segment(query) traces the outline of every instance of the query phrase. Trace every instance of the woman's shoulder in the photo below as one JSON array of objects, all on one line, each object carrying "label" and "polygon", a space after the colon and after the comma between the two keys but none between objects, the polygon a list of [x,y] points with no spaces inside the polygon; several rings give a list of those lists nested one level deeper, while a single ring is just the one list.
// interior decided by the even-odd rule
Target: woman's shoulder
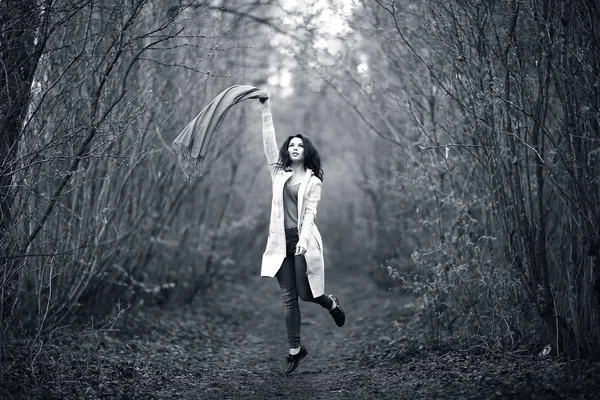
[{"label": "woman's shoulder", "polygon": [[316,175],[312,175],[309,181],[309,184],[312,185],[317,185],[322,186],[322,180],[318,177]]}]

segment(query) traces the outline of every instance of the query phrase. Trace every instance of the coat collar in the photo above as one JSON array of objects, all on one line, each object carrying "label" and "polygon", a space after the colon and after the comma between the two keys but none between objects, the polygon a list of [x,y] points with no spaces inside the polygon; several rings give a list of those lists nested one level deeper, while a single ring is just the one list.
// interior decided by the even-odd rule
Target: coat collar
[{"label": "coat collar", "polygon": [[[287,167],[279,172],[285,176],[285,180],[287,183],[287,180],[291,177],[293,172],[291,168]],[[305,174],[303,178],[302,182],[308,182],[310,179],[314,174],[314,172],[309,168],[305,169]]]},{"label": "coat collar", "polygon": [[304,195],[308,184],[311,178],[314,174],[311,169],[306,169],[305,175],[300,184],[298,195],[298,228],[300,229],[301,220],[303,216],[302,215]]}]

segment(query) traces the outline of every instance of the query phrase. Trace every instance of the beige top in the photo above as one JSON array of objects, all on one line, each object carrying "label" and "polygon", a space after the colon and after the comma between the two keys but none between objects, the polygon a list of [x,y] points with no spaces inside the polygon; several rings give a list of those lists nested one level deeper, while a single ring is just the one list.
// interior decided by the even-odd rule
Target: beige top
[{"label": "beige top", "polygon": [[300,183],[292,184],[288,182],[285,186],[283,195],[284,205],[284,225],[285,229],[297,228],[298,224],[298,194]]}]

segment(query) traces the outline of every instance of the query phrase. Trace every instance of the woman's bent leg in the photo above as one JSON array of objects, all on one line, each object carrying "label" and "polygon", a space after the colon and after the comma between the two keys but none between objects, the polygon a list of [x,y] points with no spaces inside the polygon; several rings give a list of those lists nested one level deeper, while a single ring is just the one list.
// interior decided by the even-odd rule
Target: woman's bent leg
[{"label": "woman's bent leg", "polygon": [[333,300],[324,294],[315,298],[312,294],[309,283],[306,271],[307,271],[307,266],[305,257],[302,255],[294,256],[294,269],[297,291],[298,294],[302,300],[316,303],[329,310],[333,305]]},{"label": "woman's bent leg", "polygon": [[296,286],[296,279],[294,269],[294,262],[293,257],[288,256],[284,260],[280,269],[276,275],[280,288],[285,311],[285,318],[289,348],[292,349],[300,347],[300,336],[301,316],[298,301],[298,294]]}]

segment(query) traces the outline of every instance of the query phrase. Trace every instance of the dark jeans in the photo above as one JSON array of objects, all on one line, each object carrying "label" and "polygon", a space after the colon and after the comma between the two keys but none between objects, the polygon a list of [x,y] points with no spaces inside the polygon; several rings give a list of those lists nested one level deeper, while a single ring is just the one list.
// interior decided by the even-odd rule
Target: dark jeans
[{"label": "dark jeans", "polygon": [[316,298],[312,295],[306,272],[307,268],[306,261],[304,256],[295,256],[295,248],[299,238],[297,228],[286,229],[286,256],[276,276],[280,287],[285,311],[285,316],[288,340],[290,348],[296,348],[300,346],[300,334],[301,316],[298,301],[298,296],[304,301],[316,303],[327,309],[332,308],[333,302],[329,297],[324,294]]}]

